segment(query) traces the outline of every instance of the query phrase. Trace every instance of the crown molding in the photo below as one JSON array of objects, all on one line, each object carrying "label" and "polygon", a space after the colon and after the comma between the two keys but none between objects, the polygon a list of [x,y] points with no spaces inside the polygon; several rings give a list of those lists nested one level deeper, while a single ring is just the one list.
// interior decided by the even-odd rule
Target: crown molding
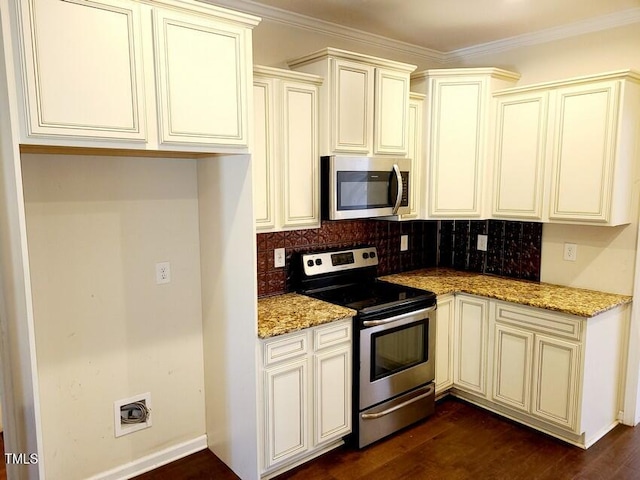
[{"label": "crown molding", "polygon": [[525,46],[530,46],[560,40],[640,22],[640,7],[638,7],[606,15],[569,24],[511,37],[470,47],[455,50],[445,53],[444,64],[479,56],[492,54]]},{"label": "crown molding", "polygon": [[200,0],[206,3],[222,6],[261,17],[272,22],[290,26],[318,33],[325,34],[376,47],[383,48],[442,64],[448,64],[475,57],[492,54],[525,46],[536,45],[640,22],[640,7],[630,9],[573,23],[477,45],[445,52],[391,39],[375,34],[276,8],[263,5],[251,0]]},{"label": "crown molding", "polygon": [[207,3],[223,6],[262,17],[261,19],[318,33],[325,34],[372,46],[379,47],[431,61],[443,63],[446,57],[445,53],[408,43],[395,40],[379,35],[325,21],[273,7],[266,6],[250,0],[201,0]]}]

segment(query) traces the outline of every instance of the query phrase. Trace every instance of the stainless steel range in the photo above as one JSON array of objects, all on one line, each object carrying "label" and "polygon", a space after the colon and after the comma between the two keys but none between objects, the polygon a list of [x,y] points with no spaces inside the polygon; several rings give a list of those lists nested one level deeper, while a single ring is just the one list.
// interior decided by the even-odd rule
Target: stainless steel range
[{"label": "stainless steel range", "polygon": [[346,250],[304,254],[301,258],[301,293],[332,303],[355,309],[358,313],[354,320],[354,357],[353,442],[359,447],[363,447],[430,415],[434,412],[435,392],[433,384],[435,373],[435,343],[436,297],[434,293],[377,280],[378,255],[375,247],[363,247]]}]

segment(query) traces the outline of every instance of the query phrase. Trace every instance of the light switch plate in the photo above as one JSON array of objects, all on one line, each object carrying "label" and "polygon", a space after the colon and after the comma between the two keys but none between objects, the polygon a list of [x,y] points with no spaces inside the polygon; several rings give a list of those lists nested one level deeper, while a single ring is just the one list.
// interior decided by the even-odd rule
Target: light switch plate
[{"label": "light switch plate", "polygon": [[408,235],[401,235],[400,240],[400,251],[407,251],[408,249]]}]

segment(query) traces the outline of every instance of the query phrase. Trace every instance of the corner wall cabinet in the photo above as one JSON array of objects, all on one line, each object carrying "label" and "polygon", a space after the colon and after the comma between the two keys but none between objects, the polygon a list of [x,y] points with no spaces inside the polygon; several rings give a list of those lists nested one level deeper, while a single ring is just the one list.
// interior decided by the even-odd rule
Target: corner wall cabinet
[{"label": "corner wall cabinet", "polygon": [[496,135],[494,141],[495,169],[492,213],[494,217],[567,223],[611,225],[627,224],[631,221],[634,166],[640,154],[636,139],[640,133],[640,74],[626,70],[496,92]]},{"label": "corner wall cabinet", "polygon": [[312,75],[272,68],[255,66],[254,71],[254,138],[252,163],[253,167],[254,201],[256,229],[274,231],[305,228],[317,228],[320,224],[318,131],[318,89],[322,82],[322,78]]},{"label": "corner wall cabinet", "polygon": [[320,155],[345,154],[369,156],[386,155],[406,156],[408,152],[409,134],[409,100],[410,74],[417,66],[331,48],[328,48],[287,62],[292,69],[322,76],[326,79],[321,89],[321,102]]},{"label": "corner wall cabinet", "polygon": [[[473,403],[584,448],[588,448],[617,424],[622,400],[621,385],[626,348],[625,337],[628,326],[629,305],[624,305],[589,318],[577,317],[572,315],[464,294],[455,294],[455,354],[453,358],[454,377],[451,384],[447,383],[437,363],[436,385],[441,384],[439,394],[450,392]],[[446,307],[452,297],[448,295],[439,300],[445,318],[453,314]],[[446,343],[439,335],[438,347]],[[438,355],[438,361],[443,362],[443,357]]]},{"label": "corner wall cabinet", "polygon": [[511,86],[520,78],[518,74],[494,68],[465,68],[428,70],[411,75],[411,90],[426,94],[429,100],[427,133],[427,164],[425,210],[427,218],[477,218],[485,215],[483,210],[489,129],[491,122],[490,98],[493,91]]},{"label": "corner wall cabinet", "polygon": [[252,58],[251,29],[260,22],[258,18],[198,2],[110,0],[30,0],[19,3],[20,35],[15,56],[17,64],[22,65],[18,81],[23,97],[21,143],[26,144],[170,150],[180,149],[207,152],[248,151],[249,109]]},{"label": "corner wall cabinet", "polygon": [[269,478],[342,444],[342,438],[351,432],[352,322],[351,318],[267,339],[261,341],[262,363],[262,389],[264,404],[260,414],[262,430],[263,460],[261,469],[263,478]]}]

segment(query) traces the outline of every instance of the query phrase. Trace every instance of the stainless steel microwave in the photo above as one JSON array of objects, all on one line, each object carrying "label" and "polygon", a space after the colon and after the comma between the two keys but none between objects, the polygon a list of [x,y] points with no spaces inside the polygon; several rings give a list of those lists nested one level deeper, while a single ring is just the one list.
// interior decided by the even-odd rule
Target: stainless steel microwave
[{"label": "stainless steel microwave", "polygon": [[377,217],[399,215],[409,213],[409,184],[411,160],[406,158],[335,156],[321,156],[321,194],[323,219],[334,220]]}]

